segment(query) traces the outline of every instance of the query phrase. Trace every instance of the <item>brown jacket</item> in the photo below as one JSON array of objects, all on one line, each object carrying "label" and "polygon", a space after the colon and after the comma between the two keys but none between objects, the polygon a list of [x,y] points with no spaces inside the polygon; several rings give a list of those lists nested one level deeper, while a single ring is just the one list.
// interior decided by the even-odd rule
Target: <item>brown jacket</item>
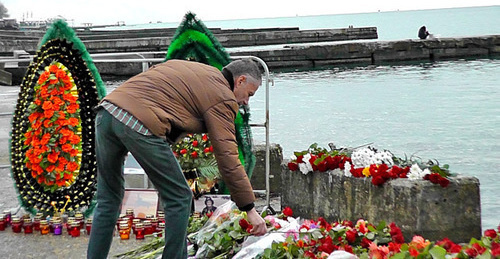
[{"label": "brown jacket", "polygon": [[213,146],[220,173],[229,190],[234,201],[238,207],[244,207],[254,202],[255,198],[251,185],[243,167],[239,160],[234,121],[238,110],[238,104],[228,82],[219,70],[211,66],[192,61],[170,60],[154,66],[145,72],[133,77],[107,95],[104,99],[118,106],[132,114],[148,128],[156,136],[165,137],[171,142],[176,142],[187,133],[198,133],[207,132]]}]

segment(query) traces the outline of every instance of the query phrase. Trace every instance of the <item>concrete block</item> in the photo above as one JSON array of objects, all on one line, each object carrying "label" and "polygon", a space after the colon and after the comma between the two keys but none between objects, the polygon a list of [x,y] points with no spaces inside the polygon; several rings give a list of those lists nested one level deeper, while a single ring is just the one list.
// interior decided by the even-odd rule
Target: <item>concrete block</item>
[{"label": "concrete block", "polygon": [[410,241],[414,235],[421,235],[431,240],[436,240],[447,237],[456,242],[469,242],[471,237],[479,238],[481,234],[481,223],[479,182],[477,178],[461,176],[452,177],[450,185],[446,188],[436,185],[424,180],[397,179],[387,182],[381,186],[375,186],[371,183],[371,179],[347,177],[339,170],[324,172],[315,172],[304,175],[300,171],[291,172],[284,164],[281,176],[282,182],[288,188],[282,188],[282,206],[289,206],[294,209],[294,215],[305,218],[316,218],[321,216],[330,221],[343,220],[355,220],[362,218],[374,223],[384,220],[388,223],[394,222],[401,228],[406,240]]},{"label": "concrete block", "polygon": [[0,69],[0,85],[12,85],[12,74],[2,69]]},{"label": "concrete block", "polygon": [[[281,171],[281,165],[283,161],[283,157],[282,148],[279,144],[270,144],[270,191],[273,193],[281,193],[281,180],[279,176]],[[251,179],[251,183],[254,190],[266,190],[266,163],[265,165],[266,151],[265,144],[261,144],[256,146],[255,144],[254,151],[256,158],[256,163]]]}]

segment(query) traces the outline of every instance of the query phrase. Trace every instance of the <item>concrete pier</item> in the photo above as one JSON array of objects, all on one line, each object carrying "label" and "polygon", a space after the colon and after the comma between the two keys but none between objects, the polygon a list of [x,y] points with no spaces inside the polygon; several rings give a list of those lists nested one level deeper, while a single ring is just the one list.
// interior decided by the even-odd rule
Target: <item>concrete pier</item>
[{"label": "concrete pier", "polygon": [[[361,28],[319,29],[315,30],[301,30],[298,28],[278,28],[244,29],[226,30],[214,29],[213,34],[225,48],[248,46],[258,46],[276,44],[283,44],[313,42],[341,41],[346,40],[369,39],[377,39],[378,36],[376,27],[363,27]],[[175,30],[171,28],[167,29],[133,30],[129,31],[85,32],[75,32],[85,45],[90,54],[99,53],[141,51],[157,51],[161,50],[166,51],[169,46]],[[10,31],[0,30],[0,37],[2,41],[0,45],[0,55],[7,55],[16,50],[24,50],[30,53],[34,53],[37,49],[38,42],[43,37],[43,33],[39,32],[26,32],[20,31],[16,32]]]},{"label": "concrete pier", "polygon": [[445,188],[425,180],[394,179],[385,183],[381,186],[376,186],[372,184],[370,179],[349,177],[339,170],[323,172],[313,172],[305,175],[298,171],[290,171],[284,164],[281,176],[281,184],[288,187],[281,190],[282,207],[288,206],[294,209],[294,216],[305,218],[311,218],[324,217],[327,221],[350,220],[354,222],[361,218],[377,225],[383,219],[387,224],[394,222],[400,227],[407,242],[411,241],[413,235],[420,235],[430,240],[440,240],[446,237],[457,243],[468,243],[472,237],[481,238],[481,218],[479,184],[479,180],[474,177],[459,176],[451,177],[450,185]]}]

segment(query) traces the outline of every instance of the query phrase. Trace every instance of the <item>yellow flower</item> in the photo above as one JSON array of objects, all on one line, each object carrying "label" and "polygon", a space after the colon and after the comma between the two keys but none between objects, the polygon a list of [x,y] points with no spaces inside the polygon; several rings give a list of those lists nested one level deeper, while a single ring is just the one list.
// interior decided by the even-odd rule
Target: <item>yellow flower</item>
[{"label": "yellow flower", "polygon": [[365,177],[370,177],[371,175],[369,168],[370,169],[369,167],[365,167],[362,172],[363,175],[365,175]]}]

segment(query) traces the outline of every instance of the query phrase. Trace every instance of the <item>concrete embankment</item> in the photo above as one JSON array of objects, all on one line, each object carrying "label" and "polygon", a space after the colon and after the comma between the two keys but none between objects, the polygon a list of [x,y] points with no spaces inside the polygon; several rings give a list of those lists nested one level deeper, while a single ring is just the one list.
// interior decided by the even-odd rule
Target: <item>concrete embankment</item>
[{"label": "concrete embankment", "polygon": [[[360,66],[379,64],[388,64],[400,62],[430,62],[440,60],[450,60],[464,58],[498,58],[500,54],[500,35],[489,35],[491,36],[455,38],[445,38],[429,40],[372,41],[312,43],[266,46],[255,48],[232,48],[227,51],[233,56],[256,56],[264,60],[271,70],[309,69],[326,67],[355,65]],[[143,63],[122,62],[102,63],[95,62],[102,75],[132,76],[141,72],[143,68]],[[150,58],[157,58],[164,57],[166,53],[157,53],[146,56]]]},{"label": "concrete embankment", "polygon": [[[261,45],[335,41],[366,39],[377,39],[377,27],[349,28],[306,30],[301,30],[298,28],[293,27],[290,28],[235,29],[229,30],[214,29],[213,34],[224,47],[260,46]],[[77,36],[81,39],[90,53],[128,52],[129,51],[166,51],[169,46],[175,30],[171,29],[159,29],[123,31],[115,32],[109,31],[105,32],[101,31],[95,32],[76,32]],[[0,30],[0,38],[3,39],[0,45],[0,55],[7,55],[16,50],[23,50],[33,54],[37,49],[37,45],[43,34],[40,32],[24,32],[20,31],[16,32]]]}]

